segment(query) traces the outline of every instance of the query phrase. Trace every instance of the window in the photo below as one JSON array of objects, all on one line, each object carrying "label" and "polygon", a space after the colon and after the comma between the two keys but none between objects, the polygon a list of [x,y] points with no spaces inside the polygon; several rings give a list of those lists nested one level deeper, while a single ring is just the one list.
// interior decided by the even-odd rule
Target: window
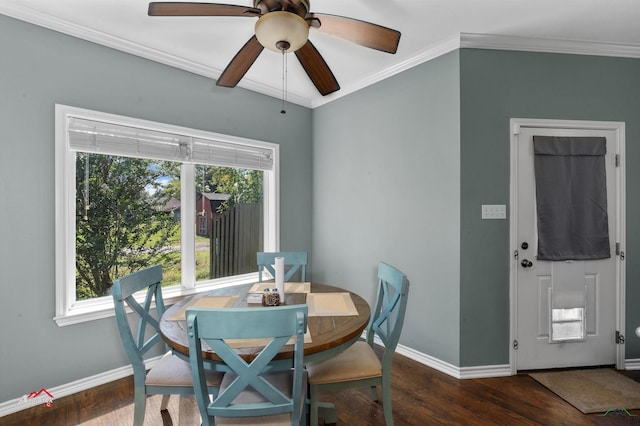
[{"label": "window", "polygon": [[278,249],[278,145],[65,106],[56,105],[56,318],[58,325],[66,325],[113,315],[110,287],[116,278],[153,264],[162,264],[164,293],[166,300],[215,287],[256,281],[255,251]]}]

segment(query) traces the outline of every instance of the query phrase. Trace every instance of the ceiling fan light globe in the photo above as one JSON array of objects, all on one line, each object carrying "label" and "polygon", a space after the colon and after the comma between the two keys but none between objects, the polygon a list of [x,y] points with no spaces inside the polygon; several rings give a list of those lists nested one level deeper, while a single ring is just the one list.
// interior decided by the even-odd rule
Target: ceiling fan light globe
[{"label": "ceiling fan light globe", "polygon": [[293,13],[284,11],[276,11],[263,14],[255,24],[255,33],[258,40],[263,47],[276,52],[282,52],[281,48],[285,42],[290,45],[284,52],[294,52],[299,49],[307,42],[309,30],[309,26],[303,18]]}]

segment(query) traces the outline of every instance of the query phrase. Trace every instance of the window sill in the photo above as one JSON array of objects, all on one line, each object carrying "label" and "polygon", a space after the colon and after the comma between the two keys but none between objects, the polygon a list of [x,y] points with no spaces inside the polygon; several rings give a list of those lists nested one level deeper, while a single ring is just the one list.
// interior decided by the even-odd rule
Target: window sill
[{"label": "window sill", "polygon": [[[77,302],[70,307],[65,314],[56,316],[53,319],[59,327],[82,323],[115,316],[113,300],[109,295],[91,300]],[[167,308],[185,297],[215,289],[253,283],[258,280],[257,273],[251,273],[238,276],[208,281],[198,284],[196,288],[187,288],[183,286],[174,286],[163,289],[163,300]],[[140,293],[139,297],[135,297],[141,302],[144,297],[144,293]]]}]

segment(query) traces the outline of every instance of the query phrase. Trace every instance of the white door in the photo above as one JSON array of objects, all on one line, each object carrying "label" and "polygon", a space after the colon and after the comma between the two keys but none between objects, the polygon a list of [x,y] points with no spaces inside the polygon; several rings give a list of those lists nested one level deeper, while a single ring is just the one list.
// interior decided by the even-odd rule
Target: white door
[{"label": "white door", "polygon": [[[616,331],[621,329],[624,293],[621,284],[620,266],[621,239],[623,223],[620,206],[623,199],[623,184],[619,157],[624,138],[624,125],[619,123],[571,122],[512,120],[514,130],[512,164],[517,170],[512,171],[512,222],[513,263],[512,268],[512,307],[515,311],[512,317],[514,338],[512,351],[515,370],[545,369],[550,368],[620,364],[620,357],[624,358],[624,351],[619,349],[621,341]],[[611,257],[607,259],[550,261],[537,259],[538,239],[533,144],[533,136],[552,136],[575,137],[594,136],[606,138],[605,167],[609,237]]]}]

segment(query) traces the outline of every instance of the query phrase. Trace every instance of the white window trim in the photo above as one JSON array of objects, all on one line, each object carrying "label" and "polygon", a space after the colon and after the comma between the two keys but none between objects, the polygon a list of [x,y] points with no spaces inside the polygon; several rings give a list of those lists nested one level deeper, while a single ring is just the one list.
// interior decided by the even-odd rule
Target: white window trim
[{"label": "white window trim", "polygon": [[[55,260],[56,269],[55,276],[56,312],[54,319],[59,327],[114,316],[113,302],[110,296],[101,297],[88,300],[76,301],[75,278],[75,152],[69,148],[67,124],[72,117],[93,120],[180,134],[190,137],[213,139],[218,141],[266,148],[273,150],[273,167],[271,171],[265,171],[264,176],[265,193],[264,202],[264,231],[265,251],[279,251],[280,220],[279,203],[280,192],[279,175],[279,144],[242,138],[100,112],[63,105],[56,105],[55,110]],[[195,283],[195,250],[182,252],[182,285],[169,287],[162,291],[166,305],[170,305],[182,297],[216,288],[250,283],[257,281],[257,272],[230,277],[216,279]],[[182,163],[181,196],[182,212],[189,211],[188,206],[195,206],[194,170],[195,164]],[[181,229],[195,229],[195,215],[181,214]],[[194,233],[182,232],[182,247],[195,247]]]}]

